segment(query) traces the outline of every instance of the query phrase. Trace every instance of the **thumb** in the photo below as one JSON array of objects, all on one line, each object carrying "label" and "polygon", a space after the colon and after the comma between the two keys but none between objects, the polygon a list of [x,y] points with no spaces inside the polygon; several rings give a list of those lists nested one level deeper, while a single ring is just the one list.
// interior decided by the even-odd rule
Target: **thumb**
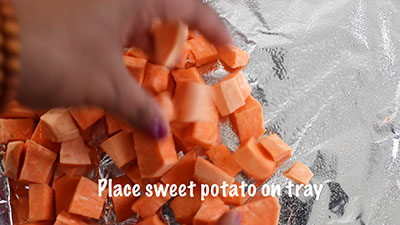
[{"label": "thumb", "polygon": [[242,220],[242,215],[239,211],[231,210],[224,214],[219,220],[217,224],[220,225],[240,225]]}]

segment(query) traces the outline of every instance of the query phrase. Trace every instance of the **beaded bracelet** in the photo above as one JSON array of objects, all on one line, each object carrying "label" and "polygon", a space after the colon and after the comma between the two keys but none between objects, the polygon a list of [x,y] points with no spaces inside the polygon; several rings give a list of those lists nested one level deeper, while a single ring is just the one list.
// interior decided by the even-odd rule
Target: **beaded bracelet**
[{"label": "beaded bracelet", "polygon": [[20,60],[19,56],[21,47],[19,39],[19,26],[16,19],[15,15],[15,11],[10,0],[0,0],[0,63],[1,67],[0,72],[0,109],[3,109],[6,104],[14,98],[16,97],[19,74],[21,66]]}]

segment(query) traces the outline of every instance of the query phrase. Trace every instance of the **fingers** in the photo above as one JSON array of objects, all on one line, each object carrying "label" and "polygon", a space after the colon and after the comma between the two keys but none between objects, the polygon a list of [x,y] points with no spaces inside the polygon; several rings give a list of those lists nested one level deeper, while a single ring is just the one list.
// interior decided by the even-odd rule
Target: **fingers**
[{"label": "fingers", "polygon": [[218,225],[240,225],[242,220],[242,216],[240,212],[238,211],[228,211],[228,212],[224,214],[218,222]]}]

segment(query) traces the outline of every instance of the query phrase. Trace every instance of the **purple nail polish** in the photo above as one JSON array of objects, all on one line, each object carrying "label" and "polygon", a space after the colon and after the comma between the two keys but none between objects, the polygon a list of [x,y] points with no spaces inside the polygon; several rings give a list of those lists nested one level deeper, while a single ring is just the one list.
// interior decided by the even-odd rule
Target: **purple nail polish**
[{"label": "purple nail polish", "polygon": [[154,121],[149,128],[148,131],[149,134],[156,139],[159,139],[165,137],[167,134],[167,129],[159,119],[155,119]]}]

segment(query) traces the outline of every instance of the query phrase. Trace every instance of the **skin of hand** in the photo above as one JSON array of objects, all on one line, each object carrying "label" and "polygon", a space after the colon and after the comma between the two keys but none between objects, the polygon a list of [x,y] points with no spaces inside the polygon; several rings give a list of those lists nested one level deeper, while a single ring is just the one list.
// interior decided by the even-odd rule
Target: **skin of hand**
[{"label": "skin of hand", "polygon": [[101,106],[108,111],[124,118],[133,125],[156,138],[160,138],[166,135],[169,128],[164,115],[151,98],[134,80],[125,67],[122,58],[122,48],[131,45],[140,47],[151,54],[152,48],[152,42],[149,33],[151,22],[154,18],[169,21],[181,20],[204,34],[213,44],[225,44],[231,42],[230,32],[212,9],[200,0],[28,0],[14,0],[17,19],[20,25],[20,34],[22,50],[21,55],[22,68],[17,98],[22,104],[36,108],[48,108],[62,106],[96,105]]},{"label": "skin of hand", "polygon": [[242,216],[240,212],[238,211],[229,211],[223,215],[219,220],[217,224],[220,225],[240,225],[242,220]]}]

